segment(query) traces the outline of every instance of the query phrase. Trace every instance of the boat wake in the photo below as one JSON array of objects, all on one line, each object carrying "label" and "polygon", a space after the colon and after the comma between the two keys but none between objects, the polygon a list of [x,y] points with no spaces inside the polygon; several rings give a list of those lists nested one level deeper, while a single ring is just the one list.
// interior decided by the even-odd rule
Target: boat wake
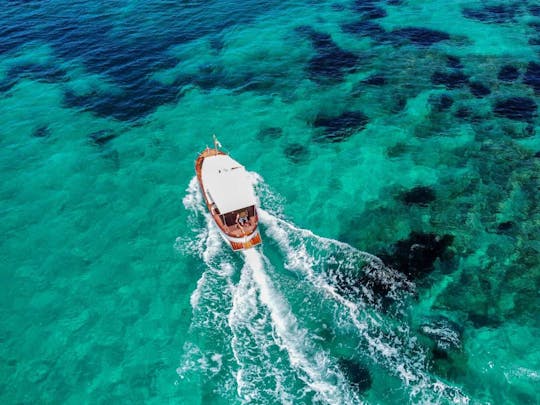
[{"label": "boat wake", "polygon": [[[468,399],[461,391],[430,373],[425,353],[407,323],[406,308],[415,286],[399,273],[386,267],[377,257],[335,240],[320,237],[287,221],[280,212],[281,202],[258,175],[251,174],[260,201],[259,218],[264,235],[264,250],[252,248],[236,255],[224,244],[217,229],[205,208],[195,177],[190,184],[183,204],[190,213],[191,236],[178,240],[177,246],[184,253],[199,257],[204,268],[191,297],[193,316],[190,334],[178,372],[180,379],[207,381],[218,395],[226,399],[248,403],[360,403],[364,400],[369,402],[370,386],[377,386],[377,392],[388,392],[387,399],[377,398],[377,402],[393,402],[404,399],[433,403],[442,402],[467,403]],[[367,368],[383,378],[370,377]]]}]

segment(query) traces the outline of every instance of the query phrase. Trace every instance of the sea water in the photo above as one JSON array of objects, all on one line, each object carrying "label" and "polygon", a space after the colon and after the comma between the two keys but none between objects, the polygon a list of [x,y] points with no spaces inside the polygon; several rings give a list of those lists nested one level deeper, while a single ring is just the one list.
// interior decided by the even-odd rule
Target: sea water
[{"label": "sea water", "polygon": [[[0,8],[0,262],[1,266],[0,393],[1,403],[149,403],[212,404],[249,403],[451,403],[532,404],[540,402],[539,298],[540,272],[540,133],[538,111],[540,100],[540,8],[536,2],[373,0],[339,1],[161,1],[8,2]],[[229,250],[207,212],[194,177],[194,160],[215,134],[230,154],[247,167],[258,195],[262,246],[239,254]]]}]

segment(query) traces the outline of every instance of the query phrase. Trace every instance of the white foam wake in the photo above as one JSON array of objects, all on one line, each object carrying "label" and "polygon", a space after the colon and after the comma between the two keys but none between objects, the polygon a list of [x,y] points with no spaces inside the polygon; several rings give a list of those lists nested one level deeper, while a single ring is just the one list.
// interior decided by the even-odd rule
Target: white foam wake
[{"label": "white foam wake", "polygon": [[[316,348],[310,340],[308,331],[299,327],[297,321],[285,299],[274,287],[265,271],[271,267],[267,259],[254,249],[244,252],[245,264],[241,270],[238,285],[231,282],[234,271],[234,260],[229,250],[225,249],[220,235],[210,216],[206,211],[195,177],[187,189],[184,205],[190,213],[189,222],[195,237],[186,243],[185,239],[179,239],[177,244],[182,252],[191,254],[201,259],[204,269],[191,296],[191,303],[194,316],[191,331],[201,331],[206,334],[216,330],[230,340],[230,347],[235,365],[228,364],[228,369],[235,379],[237,396],[246,403],[260,403],[275,402],[292,404],[309,394],[313,399],[328,403],[360,403],[359,398],[349,388],[343,376],[326,353]],[[208,359],[219,358],[227,368],[227,359],[217,353],[207,353],[189,341],[184,348],[185,352],[183,360],[177,371],[180,377],[197,370],[210,375],[219,369]]]},{"label": "white foam wake", "polygon": [[181,362],[176,371],[181,381],[192,373],[208,375],[212,378],[221,373],[225,378],[224,387],[233,384],[226,378],[230,373],[223,369],[223,363],[230,354],[225,351],[216,352],[216,348],[221,346],[216,340],[214,347],[199,341],[198,337],[202,332],[210,339],[221,339],[226,336],[230,335],[227,319],[227,312],[231,305],[232,288],[233,284],[231,277],[234,271],[230,258],[226,251],[222,254],[223,241],[210,216],[206,211],[196,178],[194,177],[186,190],[186,195],[183,200],[184,206],[188,212],[188,223],[191,229],[191,236],[177,238],[175,246],[182,254],[193,256],[198,259],[199,266],[192,270],[201,273],[190,299],[193,315],[189,333],[193,338],[186,341]]},{"label": "white foam wake", "polygon": [[[222,249],[223,242],[218,230],[214,225],[210,214],[205,210],[202,196],[200,192],[196,177],[193,177],[186,191],[186,195],[183,200],[184,207],[191,213],[189,221],[196,234],[195,238],[190,238],[186,244],[183,238],[178,238],[176,244],[177,248],[185,253],[193,254],[203,260],[206,268],[197,283],[197,287],[194,291],[191,296],[190,302],[194,310],[198,307],[199,301],[203,290],[211,274],[224,278],[230,288],[230,276],[233,270],[231,265],[227,259],[223,260],[223,255],[219,255]],[[202,227],[199,222],[202,219],[204,225]]]},{"label": "white foam wake", "polygon": [[268,312],[259,307],[257,296],[257,289],[253,280],[251,269],[246,265],[242,268],[240,280],[234,291],[232,308],[228,316],[229,324],[232,332],[231,345],[238,368],[234,373],[236,379],[238,396],[246,403],[264,403],[278,401],[284,404],[292,404],[296,396],[294,389],[294,378],[283,364],[270,353],[279,351],[274,349],[275,344],[270,323]]},{"label": "white foam wake", "polygon": [[[327,261],[328,253],[339,252],[343,261],[337,264],[337,270],[346,269],[362,264],[364,273],[387,286],[387,296],[398,299],[415,287],[400,274],[384,265],[380,259],[366,252],[359,251],[345,243],[327,238],[320,237],[307,230],[299,228],[288,222],[260,208],[259,213],[260,220],[267,228],[267,235],[277,242],[285,257],[285,268],[301,272],[311,284],[329,298],[340,304],[347,312],[339,318],[340,323],[352,323],[367,345],[371,359],[382,365],[392,373],[397,374],[404,383],[411,388],[411,396],[415,401],[428,402],[437,401],[445,398],[457,403],[468,403],[468,398],[457,388],[451,386],[429,375],[426,368],[426,360],[424,352],[415,344],[415,340],[406,324],[383,318],[380,313],[370,306],[377,302],[373,295],[365,286],[361,286],[357,296],[364,298],[355,300],[345,294],[336,286],[335,279],[329,278],[324,268],[336,259],[331,255]],[[315,257],[310,251],[325,252],[321,257]]]},{"label": "white foam wake", "polygon": [[[238,257],[225,246],[218,230],[207,212],[195,178],[192,178],[183,202],[190,214],[188,221],[193,235],[178,241],[179,250],[198,257],[203,265],[203,271],[191,296],[191,303],[194,315],[193,328],[204,334],[215,336],[229,346],[223,353],[205,352],[192,343],[187,345],[185,359],[179,370],[200,368],[211,379],[219,372],[233,377],[231,383],[227,380],[225,389],[231,391],[231,386],[236,386],[235,398],[247,403],[294,403],[299,401],[331,403],[360,403],[359,395],[352,390],[331,355],[315,344],[315,338],[307,328],[302,327],[283,293],[276,285],[276,271],[260,250],[252,249],[244,252],[239,282],[232,281],[239,266]],[[340,287],[341,275],[361,267],[365,279],[384,287],[387,296],[399,303],[415,288],[403,275],[388,268],[377,257],[335,240],[320,237],[281,218],[281,199],[273,194],[259,175],[251,173],[251,178],[265,206],[274,206],[271,213],[260,208],[259,217],[268,238],[276,242],[283,254],[283,266],[302,275],[304,286],[328,299],[337,308],[335,323],[345,331],[355,331],[369,358],[400,378],[408,388],[413,402],[427,402],[452,401],[458,403],[467,403],[468,399],[461,391],[430,375],[427,368],[425,355],[405,321],[385,316],[369,284],[356,283],[352,289],[355,294],[349,294]]]},{"label": "white foam wake", "polygon": [[243,252],[246,262],[252,272],[252,276],[258,289],[261,302],[269,311],[277,344],[287,352],[291,366],[297,371],[299,376],[316,394],[316,398],[330,404],[360,403],[359,398],[349,390],[348,385],[340,371],[335,367],[327,353],[316,348],[312,342],[306,329],[300,327],[285,298],[274,287],[265,269],[271,267],[269,262],[257,249],[250,249]]}]

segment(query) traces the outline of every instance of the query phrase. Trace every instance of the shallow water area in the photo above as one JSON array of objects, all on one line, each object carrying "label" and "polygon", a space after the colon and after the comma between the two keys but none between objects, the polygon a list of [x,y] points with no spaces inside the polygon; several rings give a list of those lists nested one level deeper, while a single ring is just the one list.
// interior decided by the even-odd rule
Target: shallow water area
[{"label": "shallow water area", "polygon": [[[540,120],[540,14],[533,0],[506,5],[488,1],[251,1],[151,2],[11,2],[0,10],[0,146],[1,278],[6,288],[0,299],[0,398],[3,403],[78,402],[213,403],[539,403],[538,319],[540,275]],[[229,250],[207,213],[194,177],[194,160],[215,133],[230,155],[248,168],[260,201],[262,247],[239,254]]]}]

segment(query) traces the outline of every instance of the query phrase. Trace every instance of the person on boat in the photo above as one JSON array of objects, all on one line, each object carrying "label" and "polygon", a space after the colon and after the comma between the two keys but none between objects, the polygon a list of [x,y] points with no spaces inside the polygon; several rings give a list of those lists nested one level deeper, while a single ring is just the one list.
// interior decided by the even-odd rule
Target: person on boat
[{"label": "person on boat", "polygon": [[240,213],[237,213],[236,219],[236,223],[241,227],[244,226],[249,226],[250,222],[249,221],[248,216],[246,211],[244,211]]}]

